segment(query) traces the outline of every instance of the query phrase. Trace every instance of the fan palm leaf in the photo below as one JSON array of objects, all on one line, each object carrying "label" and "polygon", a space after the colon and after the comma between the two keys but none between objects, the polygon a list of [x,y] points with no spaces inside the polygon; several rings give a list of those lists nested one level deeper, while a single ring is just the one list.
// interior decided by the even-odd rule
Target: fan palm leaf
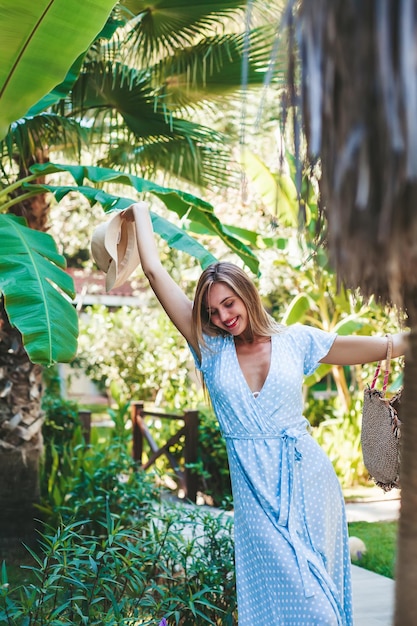
[{"label": "fan palm leaf", "polygon": [[140,141],[154,140],[159,138],[163,140],[173,138],[180,135],[188,137],[192,140],[205,139],[210,135],[215,139],[219,140],[221,136],[210,129],[191,122],[168,115],[161,107],[156,105],[149,83],[147,71],[139,71],[124,65],[108,63],[88,64],[74,86],[70,96],[71,100],[70,111],[72,117],[82,117],[86,122],[91,121],[103,124],[108,132],[116,125],[116,115],[120,115],[126,127]]},{"label": "fan palm leaf", "polygon": [[[71,92],[71,117],[81,118],[90,125],[94,134],[93,139],[110,154],[101,158],[101,162],[120,167],[121,163],[128,164],[131,171],[153,172],[159,168],[167,169],[174,174],[202,185],[227,180],[226,161],[231,159],[226,151],[227,138],[216,130],[170,114],[161,104],[155,104],[155,99],[149,85],[148,71],[140,71],[118,64],[88,64]],[[123,157],[122,162],[116,163],[115,157]],[[126,154],[125,148],[130,145],[130,155]]]},{"label": "fan palm leaf", "polygon": [[82,142],[87,146],[88,129],[73,118],[68,118],[52,113],[42,113],[35,116],[23,117],[12,123],[6,136],[0,143],[0,160],[4,173],[4,180],[10,183],[10,174],[13,173],[13,167],[8,173],[4,170],[7,161],[16,163],[21,168],[25,169],[33,162],[33,158],[37,151],[42,151],[52,145],[56,151],[64,152],[70,155],[79,154]]},{"label": "fan palm leaf", "polygon": [[240,180],[238,173],[231,168],[229,151],[221,144],[215,142],[210,138],[205,142],[192,143],[186,138],[175,138],[157,143],[148,143],[131,147],[135,140],[122,140],[120,137],[117,146],[110,146],[105,156],[97,161],[99,166],[119,169],[152,179],[163,166],[164,170],[173,174],[176,178],[191,181],[203,188],[219,184],[238,187]]},{"label": "fan palm leaf", "polygon": [[[249,87],[258,87],[263,85],[271,56],[271,49],[275,34],[274,30],[267,26],[252,30],[249,35],[242,33],[220,35],[208,37],[192,46],[181,49],[171,56],[167,56],[153,68],[154,78],[160,86],[156,93],[160,96],[165,96],[164,106],[174,109],[180,107],[200,104],[205,101],[217,101],[242,89],[242,65],[245,54],[245,45],[249,46],[248,57],[245,61],[246,80]],[[278,70],[274,76],[274,81],[278,81],[279,75]],[[284,78],[282,73],[281,78],[283,84]]]},{"label": "fan palm leaf", "polygon": [[190,3],[178,2],[178,0],[127,0],[122,4],[130,13],[129,17],[136,17],[130,23],[130,32],[127,38],[129,58],[133,56],[140,59],[140,63],[153,63],[167,55],[173,55],[180,48],[194,45],[202,33],[213,32],[221,28],[225,18],[241,20],[246,7],[246,2],[241,0],[227,0],[227,2],[210,2],[206,0],[197,0]]}]

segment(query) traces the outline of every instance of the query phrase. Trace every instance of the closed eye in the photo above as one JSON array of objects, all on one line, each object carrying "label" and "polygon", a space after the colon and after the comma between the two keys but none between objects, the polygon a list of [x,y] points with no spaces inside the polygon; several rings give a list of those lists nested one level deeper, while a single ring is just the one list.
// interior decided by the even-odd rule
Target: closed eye
[{"label": "closed eye", "polygon": [[[218,314],[218,313],[217,309],[207,309],[207,316],[210,318]],[[231,300],[226,301],[228,302],[223,302],[221,303],[224,308],[230,308],[234,305],[234,301],[233,299]]]}]

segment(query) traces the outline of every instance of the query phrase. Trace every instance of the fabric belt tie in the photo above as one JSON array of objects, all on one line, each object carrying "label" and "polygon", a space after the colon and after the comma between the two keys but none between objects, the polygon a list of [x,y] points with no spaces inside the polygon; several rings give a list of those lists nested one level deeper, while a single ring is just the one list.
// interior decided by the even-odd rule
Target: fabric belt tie
[{"label": "fabric belt tie", "polygon": [[306,432],[300,433],[291,429],[284,431],[281,437],[283,442],[281,466],[280,495],[280,510],[278,520],[278,524],[282,526],[288,527],[290,515],[290,510],[293,497],[295,463],[301,460],[302,456],[296,445],[299,437],[307,434]]},{"label": "fabric belt tie", "polygon": [[307,419],[303,424],[285,429],[277,433],[231,434],[223,433],[224,439],[237,440],[265,440],[278,439],[282,440],[280,487],[280,504],[278,518],[268,511],[268,507],[265,508],[272,522],[292,546],[295,554],[302,583],[305,597],[309,598],[315,595],[315,583],[318,578],[329,601],[334,608],[339,626],[345,626],[345,620],[343,616],[343,610],[337,597],[337,591],[328,587],[330,581],[327,573],[314,555],[313,548],[310,558],[312,564],[311,568],[305,552],[305,547],[297,532],[297,511],[293,508],[294,498],[295,474],[296,463],[302,461],[302,454],[296,445],[302,437],[309,435],[306,425]]},{"label": "fabric belt tie", "polygon": [[277,524],[281,527],[284,534],[288,533],[295,553],[304,590],[305,597],[310,597],[314,596],[313,584],[314,577],[310,569],[307,557],[306,557],[303,544],[298,535],[294,517],[295,512],[292,506],[294,499],[295,471],[295,464],[302,460],[302,455],[297,447],[297,443],[300,437],[308,435],[306,431],[293,428],[285,430],[282,434],[282,440],[283,444],[282,449],[280,487],[280,506]]},{"label": "fabric belt tie", "polygon": [[295,463],[302,459],[302,455],[297,446],[297,442],[301,437],[309,435],[304,424],[301,426],[288,428],[276,433],[268,433],[240,434],[236,435],[228,434],[223,435],[226,439],[237,440],[261,440],[280,439],[282,442],[280,488],[280,508],[278,517],[272,520],[293,547],[295,554],[304,590],[305,598],[314,596],[312,583],[314,578],[305,555],[303,545],[294,527],[293,510],[294,475],[295,471]]}]

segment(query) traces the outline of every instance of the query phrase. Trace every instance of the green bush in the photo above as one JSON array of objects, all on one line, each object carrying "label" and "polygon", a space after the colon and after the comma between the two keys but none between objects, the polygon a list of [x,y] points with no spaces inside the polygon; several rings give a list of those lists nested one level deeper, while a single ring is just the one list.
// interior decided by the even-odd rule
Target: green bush
[{"label": "green bush", "polygon": [[119,403],[135,398],[142,401],[151,402],[163,410],[182,410],[196,405],[203,393],[198,389],[193,376],[194,366],[187,344],[169,320],[164,312],[145,306],[133,309],[122,307],[113,312],[102,306],[95,306],[86,308],[86,313],[80,320],[80,332],[78,356],[73,365],[82,368],[100,389],[108,391]]},{"label": "green bush", "polygon": [[195,467],[195,471],[199,474],[200,491],[208,497],[209,503],[215,506],[220,506],[224,508],[230,508],[232,499],[230,475],[225,441],[221,434],[218,422],[213,410],[209,407],[199,407],[199,431],[198,454],[198,462]]},{"label": "green bush", "polygon": [[12,626],[30,625],[101,624],[149,625],[158,624],[165,615],[170,625],[191,626],[198,624],[236,625],[236,599],[233,554],[232,520],[226,513],[215,516],[200,508],[181,505],[174,507],[161,498],[161,492],[155,489],[152,477],[138,469],[116,441],[99,452],[79,445],[74,450],[77,472],[67,479],[68,492],[63,505],[55,511],[61,521],[56,528],[48,527],[42,536],[40,552],[31,552],[34,560],[30,570],[36,582],[17,587],[8,584],[7,567],[3,567],[0,595],[0,622]]},{"label": "green bush", "polygon": [[41,553],[33,553],[34,564],[30,567],[36,582],[16,589],[8,587],[7,568],[3,568],[2,586],[0,592],[0,623],[12,626],[23,624],[61,626],[68,624],[86,624],[90,626],[104,624],[157,625],[164,615],[170,624],[193,626],[197,624],[236,624],[236,603],[231,526],[232,522],[196,511],[187,519],[187,512],[162,509],[154,509],[152,517],[126,530],[109,513],[99,537],[85,534],[82,521],[60,527],[53,533],[44,533]]},{"label": "green bush", "polygon": [[364,465],[361,444],[361,423],[362,397],[357,391],[352,397],[351,408],[346,415],[340,410],[332,417],[321,422],[317,427],[313,428],[313,435],[331,460],[336,473],[343,489],[348,488],[361,484],[366,484],[369,479],[369,474]]},{"label": "green bush", "polygon": [[42,432],[44,443],[43,454],[40,469],[40,482],[41,504],[37,507],[46,522],[57,523],[56,516],[57,507],[62,505],[66,496],[68,477],[73,475],[74,470],[72,459],[74,447],[82,446],[84,441],[79,416],[77,403],[63,399],[54,393],[45,394],[42,403],[44,414],[44,422],[42,428]]},{"label": "green bush", "polygon": [[46,445],[47,450],[49,446],[53,445],[60,451],[73,440],[75,431],[80,425],[79,415],[78,414],[79,408],[77,403],[72,401],[62,399],[60,396],[46,394],[42,401],[42,408],[44,412],[44,422],[42,428],[43,439]]}]

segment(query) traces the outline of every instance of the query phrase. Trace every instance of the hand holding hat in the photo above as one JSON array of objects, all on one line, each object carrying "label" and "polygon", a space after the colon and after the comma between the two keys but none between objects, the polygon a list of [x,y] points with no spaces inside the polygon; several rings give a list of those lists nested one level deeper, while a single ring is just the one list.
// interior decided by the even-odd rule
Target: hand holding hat
[{"label": "hand holding hat", "polygon": [[106,292],[122,285],[129,277],[139,264],[140,260],[138,251],[133,211],[127,209],[124,211],[115,213],[110,220],[97,226],[93,232],[91,243],[91,250],[95,261],[99,269],[106,273]]}]

